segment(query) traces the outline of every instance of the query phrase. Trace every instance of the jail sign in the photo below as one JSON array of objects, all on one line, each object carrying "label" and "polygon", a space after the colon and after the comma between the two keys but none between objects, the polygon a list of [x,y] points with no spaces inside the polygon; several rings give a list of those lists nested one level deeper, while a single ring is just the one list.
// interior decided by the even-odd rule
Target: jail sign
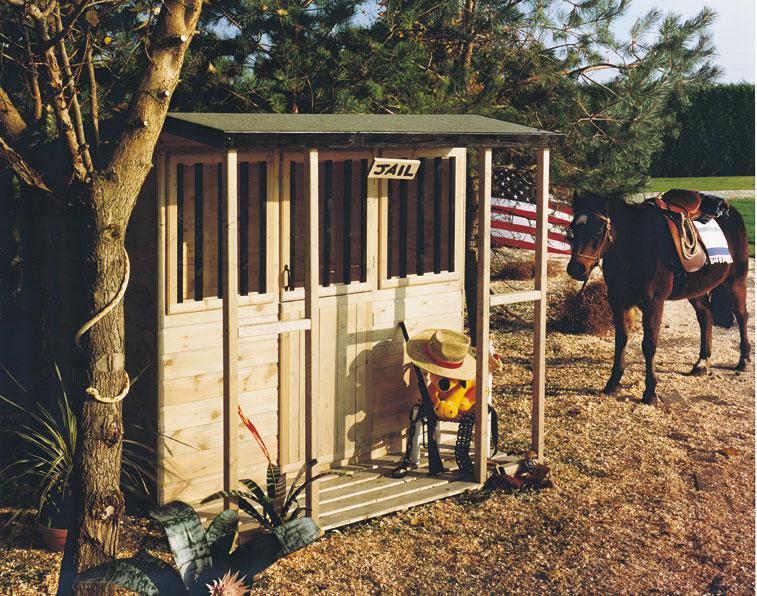
[{"label": "jail sign", "polygon": [[420,160],[408,159],[384,158],[374,158],[373,163],[367,178],[394,179],[402,179],[409,180],[414,179],[420,165]]}]

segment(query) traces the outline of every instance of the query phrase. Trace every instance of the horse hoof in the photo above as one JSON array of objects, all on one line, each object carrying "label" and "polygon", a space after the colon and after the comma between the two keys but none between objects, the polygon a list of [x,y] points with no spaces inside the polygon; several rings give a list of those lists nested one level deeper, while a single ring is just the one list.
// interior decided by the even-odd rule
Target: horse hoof
[{"label": "horse hoof", "polygon": [[655,392],[650,392],[652,393],[645,393],[642,399],[642,403],[648,405],[655,405],[657,402],[657,396]]},{"label": "horse hoof", "polygon": [[612,384],[608,382],[608,383],[604,388],[602,391],[603,394],[610,395],[616,394],[619,390],[620,386],[619,384]]},{"label": "horse hoof", "polygon": [[696,376],[703,376],[707,375],[709,371],[708,367],[702,366],[694,366],[691,371],[689,375]]},{"label": "horse hoof", "polygon": [[736,366],[734,368],[735,371],[741,372],[745,371],[746,367],[746,360],[740,360]]}]

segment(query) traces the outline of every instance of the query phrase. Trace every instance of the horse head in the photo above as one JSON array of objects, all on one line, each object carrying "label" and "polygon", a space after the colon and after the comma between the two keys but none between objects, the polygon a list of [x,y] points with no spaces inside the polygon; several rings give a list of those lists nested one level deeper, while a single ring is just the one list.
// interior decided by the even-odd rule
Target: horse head
[{"label": "horse head", "polygon": [[574,216],[569,229],[569,236],[571,247],[571,257],[567,267],[568,274],[575,279],[581,281],[586,281],[592,271],[599,263],[612,243],[612,227],[609,215],[609,201],[593,193],[581,193],[575,192],[573,198],[573,212]]}]

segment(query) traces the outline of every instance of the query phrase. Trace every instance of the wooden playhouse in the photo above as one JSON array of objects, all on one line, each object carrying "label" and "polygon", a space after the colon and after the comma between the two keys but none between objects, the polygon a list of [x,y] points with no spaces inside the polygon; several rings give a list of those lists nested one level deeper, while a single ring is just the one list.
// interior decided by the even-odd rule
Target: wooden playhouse
[{"label": "wooden playhouse", "polygon": [[[308,508],[326,529],[478,487],[485,478],[488,434],[483,408],[478,408],[474,446],[475,479],[458,480],[453,470],[432,478],[421,467],[399,481],[386,475],[401,456],[410,407],[419,400],[397,322],[405,321],[411,334],[431,326],[463,330],[466,161],[472,149],[478,153],[480,244],[477,347],[488,353],[489,306],[526,301],[535,302],[532,436],[534,449],[543,456],[544,357],[549,149],[560,135],[474,115],[278,115],[187,113],[169,115],[157,149],[154,168],[130,224],[128,247],[133,269],[126,305],[129,369],[148,367],[125,407],[145,417],[157,416],[158,502],[180,499],[195,504],[214,491],[237,486],[239,478],[264,478],[266,458],[236,414],[238,404],[258,428],[271,454],[291,477],[306,458],[317,458],[319,471],[330,467],[353,470],[353,476],[323,480],[307,493]],[[513,146],[537,148],[537,270],[533,290],[492,296],[489,289],[489,236],[492,148]],[[376,158],[420,160],[412,180],[369,177]],[[487,401],[487,359],[478,359],[479,403]]]}]

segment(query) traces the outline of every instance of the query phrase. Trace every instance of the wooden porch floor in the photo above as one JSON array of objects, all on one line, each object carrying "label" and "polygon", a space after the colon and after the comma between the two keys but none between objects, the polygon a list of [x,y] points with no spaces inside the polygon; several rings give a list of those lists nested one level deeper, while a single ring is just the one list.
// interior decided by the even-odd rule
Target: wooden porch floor
[{"label": "wooden porch floor", "polygon": [[[403,479],[391,478],[391,471],[401,462],[401,455],[392,455],[362,463],[336,466],[331,466],[333,470],[348,473],[350,476],[333,476],[319,480],[320,508],[319,524],[323,530],[330,530],[452,496],[471,490],[478,490],[481,485],[468,478],[460,478],[454,458],[454,435],[443,432],[439,449],[446,472],[435,476],[429,476],[427,452],[422,448],[420,465],[410,470]],[[519,458],[500,454],[489,460],[503,465],[508,474],[514,474],[518,466]],[[219,501],[202,507],[199,512],[203,522],[207,522],[223,508]],[[256,528],[258,524],[240,511],[240,532]]]},{"label": "wooden porch floor", "polygon": [[[479,484],[468,478],[461,478],[454,457],[454,445],[449,442],[450,437],[454,442],[454,435],[443,434],[440,449],[445,472],[435,476],[429,476],[427,452],[422,450],[420,464],[401,479],[391,478],[391,472],[402,459],[398,456],[391,456],[355,465],[335,466],[331,469],[351,473],[346,477],[330,477],[320,481],[320,525],[325,531],[402,510],[480,488]],[[514,473],[517,466],[517,458],[508,457],[503,454],[498,454],[493,460],[506,466],[508,473]]]}]

